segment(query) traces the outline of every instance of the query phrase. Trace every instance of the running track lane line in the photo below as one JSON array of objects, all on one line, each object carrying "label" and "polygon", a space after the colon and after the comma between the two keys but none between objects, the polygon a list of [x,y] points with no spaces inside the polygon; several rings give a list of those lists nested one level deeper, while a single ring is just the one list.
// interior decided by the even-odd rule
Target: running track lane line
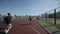
[{"label": "running track lane line", "polygon": [[39,34],[40,34],[40,32],[31,26],[25,25],[31,28]]},{"label": "running track lane line", "polygon": [[[40,32],[31,26],[29,25],[24,25],[26,26],[33,29],[35,31],[39,34],[40,34]],[[16,23],[19,24],[21,23]]]}]

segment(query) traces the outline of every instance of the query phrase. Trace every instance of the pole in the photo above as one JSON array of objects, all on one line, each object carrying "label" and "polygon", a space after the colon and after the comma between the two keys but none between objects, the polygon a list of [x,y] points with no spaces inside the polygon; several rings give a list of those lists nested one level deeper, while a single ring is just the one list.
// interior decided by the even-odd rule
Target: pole
[{"label": "pole", "polygon": [[46,23],[47,21],[47,12],[45,18],[46,16]]},{"label": "pole", "polygon": [[54,23],[56,26],[56,9],[54,9]]}]

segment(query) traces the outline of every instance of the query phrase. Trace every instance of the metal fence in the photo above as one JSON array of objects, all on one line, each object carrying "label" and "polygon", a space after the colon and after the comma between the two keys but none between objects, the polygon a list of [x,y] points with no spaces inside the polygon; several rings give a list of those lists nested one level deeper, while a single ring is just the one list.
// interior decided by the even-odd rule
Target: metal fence
[{"label": "metal fence", "polygon": [[52,10],[45,12],[47,13],[42,14],[42,19],[48,22],[56,25],[57,24],[59,24],[60,26],[60,7],[59,7],[55,9],[52,9]]}]

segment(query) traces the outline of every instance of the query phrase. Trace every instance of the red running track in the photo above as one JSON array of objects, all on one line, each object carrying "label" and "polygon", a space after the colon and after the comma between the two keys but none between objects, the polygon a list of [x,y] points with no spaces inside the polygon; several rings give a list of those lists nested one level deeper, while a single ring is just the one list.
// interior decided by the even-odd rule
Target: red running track
[{"label": "red running track", "polygon": [[27,19],[17,19],[13,21],[13,24],[12,29],[7,33],[10,34],[48,34],[48,33],[42,26],[37,23],[39,22],[33,19],[31,22]]}]

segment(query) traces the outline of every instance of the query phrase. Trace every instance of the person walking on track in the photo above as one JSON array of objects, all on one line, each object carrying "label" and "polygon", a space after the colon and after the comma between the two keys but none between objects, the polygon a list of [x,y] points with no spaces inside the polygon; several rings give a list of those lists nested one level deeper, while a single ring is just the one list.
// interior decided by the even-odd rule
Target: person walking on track
[{"label": "person walking on track", "polygon": [[29,17],[30,23],[32,20],[31,16],[30,15]]},{"label": "person walking on track", "polygon": [[5,31],[7,34],[10,29],[11,29],[12,25],[12,17],[10,13],[6,14],[9,16],[4,17],[4,22],[5,22],[7,26],[5,30]]}]

